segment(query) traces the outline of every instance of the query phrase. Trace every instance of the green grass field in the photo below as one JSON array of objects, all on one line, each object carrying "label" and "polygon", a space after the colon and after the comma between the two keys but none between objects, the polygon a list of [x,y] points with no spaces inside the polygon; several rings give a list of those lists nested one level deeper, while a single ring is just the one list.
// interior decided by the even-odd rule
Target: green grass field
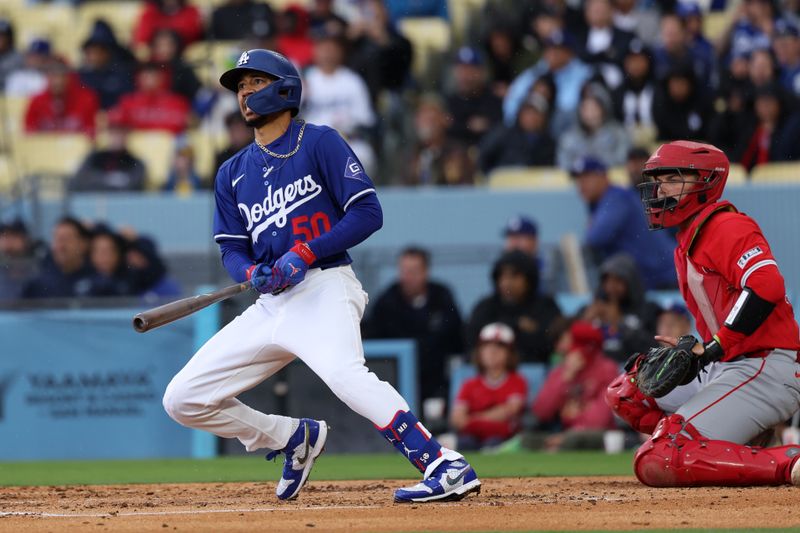
[{"label": "green grass field", "polygon": [[[268,462],[258,455],[244,457],[231,457],[203,460],[180,459],[152,460],[38,462],[0,463],[0,486],[89,484],[195,482],[274,481],[279,477],[282,462]],[[498,455],[468,454],[468,459],[483,477],[514,477],[604,475],[631,475],[631,453],[612,455],[594,452],[572,452],[555,454],[537,453],[518,453]],[[349,455],[323,455],[314,468],[314,479],[321,480],[416,478],[416,472],[397,454]]]}]

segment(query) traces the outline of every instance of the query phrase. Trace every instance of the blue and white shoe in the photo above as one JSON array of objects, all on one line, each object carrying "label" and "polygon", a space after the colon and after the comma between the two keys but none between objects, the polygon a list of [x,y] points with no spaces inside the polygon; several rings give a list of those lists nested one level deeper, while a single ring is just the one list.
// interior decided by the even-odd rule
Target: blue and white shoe
[{"label": "blue and white shoe", "polygon": [[290,438],[285,448],[270,452],[266,456],[266,460],[272,460],[282,453],[285,454],[283,473],[276,488],[276,496],[282,500],[290,500],[296,498],[299,492],[305,483],[317,457],[322,453],[327,439],[328,427],[325,421],[317,421],[312,419],[302,418],[299,426]]},{"label": "blue and white shoe", "polygon": [[480,493],[481,483],[472,467],[463,458],[455,461],[444,461],[434,469],[431,475],[415,486],[396,489],[393,501],[401,503],[439,501],[454,501],[459,500],[471,493]]}]

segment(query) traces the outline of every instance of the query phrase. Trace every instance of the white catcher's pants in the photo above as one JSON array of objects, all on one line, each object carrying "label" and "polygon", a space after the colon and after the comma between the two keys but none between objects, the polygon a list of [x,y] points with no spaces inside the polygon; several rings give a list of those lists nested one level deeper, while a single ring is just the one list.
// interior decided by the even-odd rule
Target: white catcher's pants
[{"label": "white catcher's pants", "polygon": [[380,380],[366,368],[359,326],[368,299],[350,266],[322,269],[311,269],[304,281],[279,295],[263,295],[251,306],[221,330],[202,347],[168,385],[163,400],[167,413],[182,425],[209,431],[221,437],[238,438],[250,452],[263,448],[282,449],[297,426],[296,419],[262,413],[242,404],[236,396],[260,383],[297,357],[308,365],[346,405],[378,426],[386,426],[398,410],[409,410],[408,404],[390,384]]}]

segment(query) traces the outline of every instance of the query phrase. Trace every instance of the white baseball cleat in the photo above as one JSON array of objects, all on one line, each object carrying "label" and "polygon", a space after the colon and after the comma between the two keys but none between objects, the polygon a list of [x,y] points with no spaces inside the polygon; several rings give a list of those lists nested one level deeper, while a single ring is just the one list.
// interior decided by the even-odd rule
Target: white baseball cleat
[{"label": "white baseball cleat", "polygon": [[282,500],[290,500],[296,498],[299,492],[305,483],[317,457],[323,452],[327,437],[328,427],[325,421],[318,421],[311,419],[304,418],[300,420],[300,424],[290,438],[285,448],[270,452],[266,456],[267,460],[271,460],[281,453],[285,453],[284,465],[282,476],[276,488],[276,496]]},{"label": "white baseball cleat", "polygon": [[394,495],[394,501],[400,503],[442,501],[454,501],[459,500],[471,493],[480,493],[481,483],[472,467],[463,458],[455,461],[443,461],[431,474],[416,486],[397,489]]}]

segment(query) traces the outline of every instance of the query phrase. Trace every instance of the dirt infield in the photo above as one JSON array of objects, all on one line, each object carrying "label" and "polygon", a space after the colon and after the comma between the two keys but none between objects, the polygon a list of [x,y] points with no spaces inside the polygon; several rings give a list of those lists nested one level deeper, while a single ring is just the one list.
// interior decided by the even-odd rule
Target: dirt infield
[{"label": "dirt infield", "polygon": [[310,482],[295,502],[276,503],[273,483],[230,483],[0,488],[0,532],[48,531],[58,533],[65,531],[248,531],[420,531],[618,529],[736,527],[783,527],[800,526],[799,490],[791,487],[767,488],[648,489],[629,477],[597,477],[593,478],[529,478],[484,480],[483,492],[457,503],[402,505],[391,503],[391,491],[399,482],[389,481]]}]

